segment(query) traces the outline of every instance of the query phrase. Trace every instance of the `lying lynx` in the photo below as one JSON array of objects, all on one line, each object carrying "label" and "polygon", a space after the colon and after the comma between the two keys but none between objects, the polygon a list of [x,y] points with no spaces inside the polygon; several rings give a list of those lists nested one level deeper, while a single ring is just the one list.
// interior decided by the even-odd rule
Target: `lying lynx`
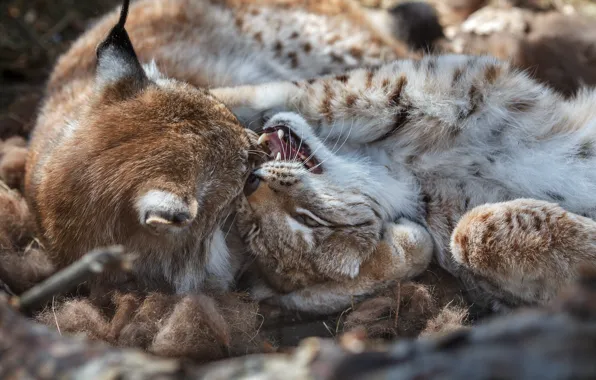
[{"label": "lying lynx", "polygon": [[397,280],[416,274],[428,262],[427,247],[431,238],[419,226],[403,220],[418,221],[429,230],[438,262],[462,280],[474,301],[496,309],[549,301],[563,285],[576,278],[579,265],[593,265],[596,258],[596,115],[596,91],[587,90],[567,101],[504,62],[489,57],[429,56],[420,61],[402,60],[374,69],[360,69],[344,74],[291,83],[285,82],[212,90],[213,94],[231,108],[242,107],[271,114],[278,110],[299,112],[277,114],[269,120],[259,141],[268,147],[272,159],[254,171],[245,188],[246,199],[240,206],[240,227],[268,281],[257,293],[263,297],[275,295],[276,301],[288,307],[317,311],[339,310],[349,304],[350,297],[372,292],[390,279]]},{"label": "lying lynx", "polygon": [[133,281],[146,289],[164,289],[183,293],[203,288],[226,289],[233,279],[234,261],[229,254],[221,226],[259,154],[255,135],[247,132],[225,106],[202,88],[214,85],[251,84],[274,80],[295,80],[364,65],[373,65],[410,54],[402,44],[375,30],[358,7],[348,0],[321,3],[317,1],[298,2],[278,1],[140,0],[131,7],[127,27],[130,37],[124,28],[128,7],[126,2],[119,20],[116,12],[106,16],[78,40],[59,60],[48,83],[46,98],[31,139],[25,188],[26,196],[36,219],[40,237],[58,268],[69,264],[93,247],[118,243],[140,256]]}]

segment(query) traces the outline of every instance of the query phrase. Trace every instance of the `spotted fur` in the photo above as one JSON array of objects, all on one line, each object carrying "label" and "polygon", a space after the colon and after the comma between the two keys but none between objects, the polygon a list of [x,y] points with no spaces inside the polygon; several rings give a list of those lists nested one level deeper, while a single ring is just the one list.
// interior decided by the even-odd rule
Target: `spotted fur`
[{"label": "spotted fur", "polygon": [[[347,192],[376,193],[372,197],[380,206],[379,217],[386,222],[398,216],[424,220],[436,243],[436,257],[443,266],[466,282],[468,289],[476,289],[480,277],[493,285],[473,300],[492,306],[547,302],[563,284],[575,279],[579,265],[594,263],[595,255],[590,239],[582,243],[555,234],[573,225],[587,236],[596,213],[596,152],[592,150],[596,135],[596,91],[586,89],[572,99],[566,100],[507,63],[492,58],[448,55],[426,57],[419,61],[406,60],[393,62],[374,69],[356,69],[340,79],[330,76],[292,84],[283,82],[229,89],[216,89],[211,92],[233,109],[241,105],[257,111],[276,110],[297,112],[305,118],[317,137],[307,136],[334,151],[321,156],[323,172],[335,199],[342,199]],[[499,261],[489,259],[466,261],[459,252],[468,252],[461,245],[467,235],[465,227],[450,248],[451,237],[460,219],[467,213],[484,204],[493,204],[495,209],[510,209],[506,217],[479,242],[472,231],[468,239],[475,241],[474,255],[510,258],[506,267],[516,269],[504,272]],[[502,245],[488,242],[506,230],[533,239],[523,244],[518,239]],[[366,180],[347,177],[330,160],[340,158],[346,166],[363,170]],[[522,198],[551,203],[514,207],[506,202]],[[524,213],[534,206],[542,215],[535,226]],[[530,243],[552,244],[549,250],[526,250]],[[560,270],[557,282],[545,281],[554,269]],[[350,178],[350,186],[331,187],[344,177]],[[526,225],[538,231],[537,235],[523,234]],[[306,173],[304,183],[318,175]],[[404,185],[399,192],[395,192],[396,182]],[[566,215],[560,218],[544,219],[555,214]],[[531,279],[536,279],[535,286],[526,285]],[[407,200],[413,200],[418,207],[412,207]]]}]

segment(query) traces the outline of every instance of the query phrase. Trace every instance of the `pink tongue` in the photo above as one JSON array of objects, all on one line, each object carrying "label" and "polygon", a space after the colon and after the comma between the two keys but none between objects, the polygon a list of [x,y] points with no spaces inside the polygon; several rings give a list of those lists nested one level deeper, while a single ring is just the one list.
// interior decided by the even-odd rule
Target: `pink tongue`
[{"label": "pink tongue", "polygon": [[278,136],[274,132],[270,137],[268,141],[270,152],[274,152],[273,157],[277,156],[277,152],[281,152],[281,160],[289,160],[297,158],[297,151],[288,144],[280,140]]}]

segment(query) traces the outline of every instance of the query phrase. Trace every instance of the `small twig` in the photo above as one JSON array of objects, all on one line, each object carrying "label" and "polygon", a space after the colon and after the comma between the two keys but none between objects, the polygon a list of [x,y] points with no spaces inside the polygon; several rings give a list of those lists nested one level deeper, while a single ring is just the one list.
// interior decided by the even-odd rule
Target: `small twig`
[{"label": "small twig", "polygon": [[0,292],[3,292],[10,296],[15,296],[15,293],[11,290],[9,286],[1,280],[0,281]]},{"label": "small twig", "polygon": [[52,311],[57,330],[60,335],[62,335],[55,310],[55,297],[52,297]]},{"label": "small twig", "polygon": [[353,310],[351,307],[346,308],[348,309],[343,310],[338,319],[336,323],[336,327],[335,332],[337,334],[339,334],[339,326],[345,313],[346,313]]},{"label": "small twig", "polygon": [[102,248],[91,251],[74,263],[48,278],[44,281],[25,292],[19,297],[13,297],[11,300],[12,305],[22,310],[30,309],[47,301],[56,295],[67,291],[79,284],[87,280],[91,275],[103,272],[106,268],[127,271],[131,270],[133,257],[130,255],[123,255],[123,246],[111,246],[113,247]]},{"label": "small twig", "polygon": [[333,332],[328,326],[325,322],[326,321],[322,321],[322,323],[331,336],[331,337],[335,337],[335,334],[334,336]]},{"label": "small twig", "polygon": [[397,287],[397,294],[396,301],[397,301],[395,313],[394,323],[394,327],[396,330],[397,332],[398,324],[399,312],[400,308],[401,298],[401,282],[398,282]]},{"label": "small twig", "polygon": [[260,313],[256,313],[257,316],[261,317],[261,321],[259,327],[258,327],[256,332],[255,333],[250,339],[250,340],[248,341],[253,342],[255,338],[259,335],[261,329],[265,321],[265,317],[261,314]]}]

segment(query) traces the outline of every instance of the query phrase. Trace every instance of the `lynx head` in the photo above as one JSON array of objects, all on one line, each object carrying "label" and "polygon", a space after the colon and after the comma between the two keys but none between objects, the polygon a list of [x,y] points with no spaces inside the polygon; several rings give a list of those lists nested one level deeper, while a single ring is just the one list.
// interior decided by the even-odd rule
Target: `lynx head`
[{"label": "lynx head", "polygon": [[[394,207],[400,207],[406,214],[414,209],[408,198],[408,184],[393,180],[386,174],[388,169],[377,167],[361,157],[336,155],[317,138],[304,119],[293,113],[281,113],[272,117],[264,126],[264,132],[258,140],[273,159],[264,163],[250,175],[244,189],[244,195],[238,208],[238,225],[251,250],[257,257],[257,263],[267,269],[262,271],[273,287],[280,291],[290,291],[306,285],[331,279],[349,279],[358,275],[362,261],[371,255],[382,238],[383,221],[396,217]],[[383,192],[392,192],[400,201],[392,205]]]},{"label": "lynx head", "polygon": [[[62,146],[58,146],[44,164],[51,169],[53,177],[35,185],[39,196],[36,201],[44,235],[50,243],[52,251],[72,252],[63,259],[70,262],[91,247],[116,243],[125,244],[130,250],[157,257],[145,257],[139,262],[159,263],[168,268],[167,278],[201,253],[195,247],[207,242],[241,190],[252,167],[251,147],[256,147],[256,134],[247,132],[227,108],[204,90],[162,76],[153,64],[142,68],[123,25],[126,15],[125,5],[120,20],[97,49],[97,63],[94,94],[78,119],[65,128]],[[172,252],[182,256],[177,263],[171,258]]]}]

